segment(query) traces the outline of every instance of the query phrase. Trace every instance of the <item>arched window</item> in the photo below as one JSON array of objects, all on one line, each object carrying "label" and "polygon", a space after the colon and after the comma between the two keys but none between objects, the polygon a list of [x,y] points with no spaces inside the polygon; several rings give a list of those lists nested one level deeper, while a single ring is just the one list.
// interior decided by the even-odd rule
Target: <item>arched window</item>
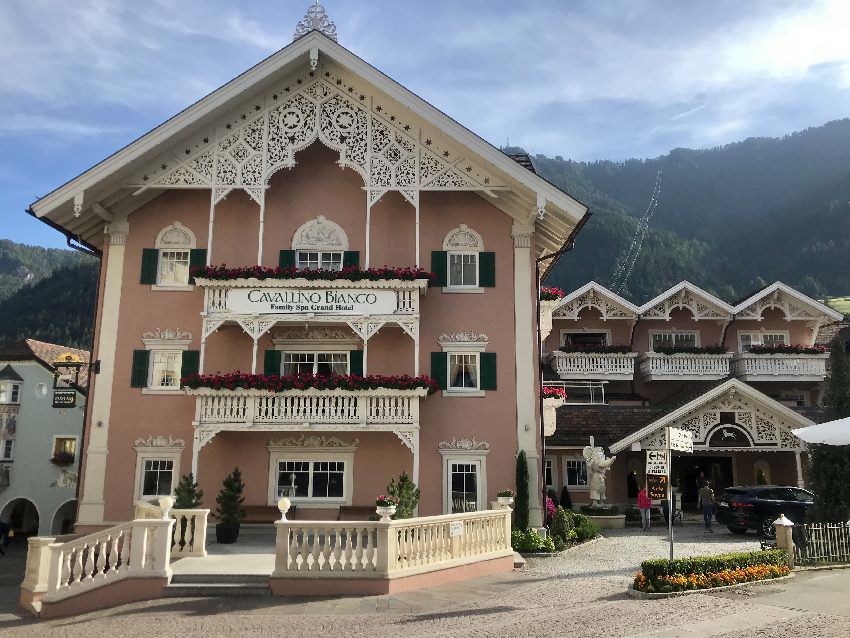
[{"label": "arched window", "polygon": [[[354,253],[348,252],[349,242],[348,237],[342,227],[321,215],[299,227],[294,234],[292,243],[295,265],[298,269],[316,269],[339,270],[348,265],[356,265],[357,260],[353,258]],[[346,263],[352,261],[356,263]]]},{"label": "arched window", "polygon": [[155,248],[158,252],[158,259],[156,285],[166,287],[185,287],[189,285],[189,275],[191,251],[196,247],[196,241],[194,233],[176,220],[174,223],[162,229],[156,239]]},{"label": "arched window", "polygon": [[754,469],[754,483],[757,485],[771,485],[771,474],[769,462],[763,459],[755,460],[753,467]]},{"label": "arched window", "polygon": [[447,234],[443,242],[443,249],[447,255],[447,287],[457,289],[468,289],[477,288],[482,285],[480,276],[481,262],[480,258],[483,248],[483,240],[479,234],[462,223],[458,228],[454,229]]}]

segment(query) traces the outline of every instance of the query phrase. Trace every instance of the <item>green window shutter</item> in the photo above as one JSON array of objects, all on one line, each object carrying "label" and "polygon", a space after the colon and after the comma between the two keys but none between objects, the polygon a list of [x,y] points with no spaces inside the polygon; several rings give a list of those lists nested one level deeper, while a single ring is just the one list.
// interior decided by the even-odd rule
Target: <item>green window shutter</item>
[{"label": "green window shutter", "polygon": [[187,350],[182,353],[181,372],[181,378],[183,378],[193,374],[197,374],[199,370],[200,352],[196,350]]},{"label": "green window shutter", "polygon": [[478,256],[479,270],[479,287],[495,287],[495,252],[480,252]]},{"label": "green window shutter", "polygon": [[[192,249],[190,252],[190,261],[189,259],[190,273],[192,268],[207,266],[207,249]],[[189,282],[190,284],[194,284],[194,280],[190,275]]]},{"label": "green window shutter", "polygon": [[353,267],[359,267],[360,263],[360,255],[359,251],[344,251],[342,264],[343,268]]},{"label": "green window shutter", "polygon": [[157,282],[157,273],[159,258],[159,251],[156,249],[143,249],[142,253],[140,283],[142,284],[155,285]]},{"label": "green window shutter", "polygon": [[294,268],[296,264],[296,254],[294,250],[281,250],[279,254],[279,268]]},{"label": "green window shutter", "polygon": [[440,389],[445,390],[448,388],[448,353],[444,352],[431,352],[431,375],[437,382]]},{"label": "green window shutter", "polygon": [[149,350],[134,350],[133,353],[131,377],[131,387],[137,387],[142,388],[147,387],[148,383],[149,353],[150,354]]},{"label": "green window shutter", "polygon": [[266,350],[264,354],[264,375],[274,375],[276,376],[281,374],[281,358],[282,352],[279,350]]},{"label": "green window shutter", "polygon": [[433,286],[443,287],[447,286],[447,266],[448,255],[446,251],[432,251],[431,266],[431,272],[436,276],[432,283]]},{"label": "green window shutter", "polygon": [[480,386],[481,390],[497,390],[497,384],[496,353],[488,352],[484,352],[480,354]]},{"label": "green window shutter", "polygon": [[351,350],[349,354],[350,374],[359,376],[363,376],[364,371],[363,366],[363,350]]}]

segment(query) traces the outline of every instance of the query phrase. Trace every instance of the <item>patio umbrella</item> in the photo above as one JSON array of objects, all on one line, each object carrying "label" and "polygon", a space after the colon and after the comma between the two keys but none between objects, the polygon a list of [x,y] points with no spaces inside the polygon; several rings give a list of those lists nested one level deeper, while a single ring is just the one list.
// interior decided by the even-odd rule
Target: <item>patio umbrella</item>
[{"label": "patio umbrella", "polygon": [[792,430],[793,434],[808,443],[835,445],[850,445],[850,417],[846,417],[841,419],[813,425],[798,429]]}]

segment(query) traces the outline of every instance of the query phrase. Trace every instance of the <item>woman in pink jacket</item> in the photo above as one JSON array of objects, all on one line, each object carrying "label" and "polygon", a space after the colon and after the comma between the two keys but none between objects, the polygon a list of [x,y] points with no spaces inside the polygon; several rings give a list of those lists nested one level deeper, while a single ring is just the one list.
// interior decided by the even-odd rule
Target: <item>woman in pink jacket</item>
[{"label": "woman in pink jacket", "polygon": [[650,516],[652,503],[648,496],[645,483],[642,483],[638,494],[637,501],[641,517],[642,531],[649,531],[650,527]]}]

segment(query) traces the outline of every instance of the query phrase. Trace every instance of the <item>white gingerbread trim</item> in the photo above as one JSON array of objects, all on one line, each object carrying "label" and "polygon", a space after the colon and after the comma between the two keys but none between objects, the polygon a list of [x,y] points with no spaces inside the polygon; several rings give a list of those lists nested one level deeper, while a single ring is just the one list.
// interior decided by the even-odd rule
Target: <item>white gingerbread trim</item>
[{"label": "white gingerbread trim", "polygon": [[314,251],[348,251],[349,243],[348,236],[341,226],[320,214],[319,216],[301,225],[294,233],[291,245],[293,250]]},{"label": "white gingerbread trim", "polygon": [[177,329],[167,329],[163,330],[158,328],[156,330],[143,333],[141,339],[147,350],[187,350],[192,341],[192,334],[188,332]]},{"label": "white gingerbread trim", "polygon": [[190,250],[196,248],[196,238],[192,230],[182,225],[179,221],[175,221],[170,225],[165,227],[158,233],[154,248],[162,250]]},{"label": "white gingerbread trim", "polygon": [[309,434],[303,433],[298,436],[291,436],[278,439],[272,439],[268,441],[267,450],[271,451],[288,450],[296,449],[301,450],[322,450],[355,451],[359,445],[359,439],[354,438],[351,442],[346,442],[337,437],[319,434]]},{"label": "white gingerbread trim", "polygon": [[445,237],[442,245],[444,251],[468,253],[473,252],[480,252],[484,246],[483,240],[480,234],[465,224],[460,224],[460,226],[451,230]]},{"label": "white gingerbread trim", "polygon": [[436,448],[441,455],[452,454],[464,454],[485,455],[489,453],[490,449],[490,444],[486,441],[478,441],[474,435],[471,439],[453,437],[448,441],[441,441]]},{"label": "white gingerbread trim", "polygon": [[170,435],[150,435],[146,438],[140,438],[135,441],[133,447],[136,452],[157,451],[168,451],[166,450],[183,451],[186,442],[182,439],[178,439]]}]

